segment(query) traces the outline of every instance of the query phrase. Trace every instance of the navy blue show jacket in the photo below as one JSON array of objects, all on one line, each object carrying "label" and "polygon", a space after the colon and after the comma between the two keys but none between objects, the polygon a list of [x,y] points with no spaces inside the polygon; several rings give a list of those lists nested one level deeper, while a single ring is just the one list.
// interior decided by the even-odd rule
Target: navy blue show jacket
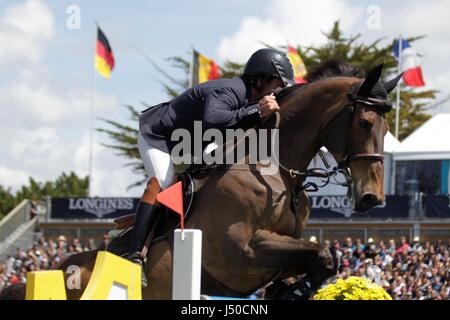
[{"label": "navy blue show jacket", "polygon": [[194,86],[170,101],[148,108],[141,113],[139,119],[139,131],[148,143],[162,151],[169,153],[177,141],[171,142],[172,131],[180,127],[189,131],[193,138],[194,130],[194,121],[202,121],[203,130],[210,128],[224,129],[229,128],[248,128],[258,123],[260,119],[259,108],[257,102],[250,102],[251,91],[249,86],[240,78],[233,78],[208,81]]}]

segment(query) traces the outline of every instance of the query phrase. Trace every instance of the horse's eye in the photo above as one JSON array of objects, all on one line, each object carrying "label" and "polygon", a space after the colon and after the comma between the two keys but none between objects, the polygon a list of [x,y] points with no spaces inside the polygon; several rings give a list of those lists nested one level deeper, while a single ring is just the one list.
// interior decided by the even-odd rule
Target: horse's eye
[{"label": "horse's eye", "polygon": [[373,124],[368,121],[364,119],[360,119],[359,121],[359,125],[362,129],[366,130],[370,130],[372,126],[372,125]]}]

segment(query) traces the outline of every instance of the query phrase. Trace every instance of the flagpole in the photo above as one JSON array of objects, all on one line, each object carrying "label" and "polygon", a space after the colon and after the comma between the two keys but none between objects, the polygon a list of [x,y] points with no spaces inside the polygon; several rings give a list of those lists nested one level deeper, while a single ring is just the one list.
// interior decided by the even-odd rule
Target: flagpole
[{"label": "flagpole", "polygon": [[[92,188],[93,186],[93,159],[94,137],[93,133],[94,129],[93,127],[94,119],[94,115],[95,93],[95,67],[92,67],[92,82],[91,95],[90,118],[90,128],[89,151],[89,188],[88,192],[89,197],[93,196]],[[96,25],[95,31],[94,52],[96,52],[97,31],[98,25],[95,21],[95,27]],[[93,64],[95,65],[95,60]]]},{"label": "flagpole", "polygon": [[[395,136],[397,140],[399,137],[399,123],[400,103],[400,93],[401,87],[400,82],[397,86],[397,99],[396,104],[397,108],[396,108],[395,129]],[[398,52],[398,73],[400,74],[402,71],[402,36],[400,33],[398,44],[399,51]]]}]

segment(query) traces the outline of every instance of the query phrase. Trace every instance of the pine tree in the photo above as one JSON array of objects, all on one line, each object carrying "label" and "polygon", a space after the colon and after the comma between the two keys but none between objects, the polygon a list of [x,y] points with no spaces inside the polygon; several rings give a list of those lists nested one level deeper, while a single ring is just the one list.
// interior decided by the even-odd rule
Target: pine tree
[{"label": "pine tree", "polygon": [[[383,76],[385,81],[390,79],[397,75],[397,62],[391,53],[395,39],[389,45],[381,45],[382,38],[368,44],[360,42],[361,34],[345,37],[340,28],[339,21],[336,21],[332,29],[325,34],[327,41],[324,45],[316,47],[296,47],[306,66],[310,70],[327,60],[337,60],[352,64],[367,72],[375,66],[384,63],[384,71]],[[437,91],[433,90],[420,90],[408,88],[401,86],[401,101],[399,135],[401,141],[431,117],[425,113],[426,108],[433,100]],[[138,126],[132,127],[111,120],[103,119],[104,122],[112,126],[112,129],[102,128],[96,129],[107,134],[116,143],[112,145],[106,144],[105,145],[118,151],[120,155],[131,161],[124,165],[131,167],[133,172],[142,175],[143,179],[132,184],[129,188],[143,184],[146,180],[144,168],[137,149]],[[185,75],[184,79],[175,79],[157,65],[150,61],[157,71],[166,81],[160,80],[168,96],[173,98],[188,88],[189,66],[189,61],[181,56],[167,58],[173,66],[183,71]],[[231,78],[241,74],[244,66],[236,62],[226,61],[220,68],[221,78]],[[393,111],[386,115],[391,132],[395,132],[395,112]],[[138,122],[138,111],[132,106],[126,106],[131,114],[131,120]],[[410,43],[419,40],[424,37],[420,36],[407,39]],[[389,97],[390,101],[396,102],[395,91]],[[286,50],[286,47],[280,47],[279,50]]]},{"label": "pine tree", "polygon": [[68,173],[70,174],[63,173],[53,181],[40,182],[29,176],[28,184],[22,186],[14,195],[10,188],[6,189],[0,185],[0,217],[5,215],[21,202],[23,199],[42,201],[44,200],[46,196],[57,197],[88,197],[88,192],[89,180],[88,176],[84,177],[79,177],[73,172]]},{"label": "pine tree", "polygon": [[16,206],[18,203],[13,194],[12,193],[10,188],[6,189],[2,186],[0,184],[0,219]]},{"label": "pine tree", "polygon": [[[392,54],[392,50],[395,39],[387,46],[381,46],[380,43],[383,39],[379,39],[367,45],[357,42],[361,38],[360,34],[346,38],[342,33],[339,25],[339,21],[337,21],[330,32],[324,34],[328,40],[326,44],[318,48],[312,47],[303,48],[299,47],[297,49],[305,64],[308,69],[312,69],[324,61],[332,59],[349,63],[358,67],[367,72],[376,65],[383,63],[384,67],[383,77],[385,81],[390,79],[398,74],[398,62]],[[403,140],[416,129],[429,119],[431,116],[425,113],[426,108],[435,98],[437,90],[422,90],[409,88],[401,84],[401,100],[399,132],[399,141]],[[395,131],[395,110],[386,115],[391,133]],[[412,37],[407,39],[410,43],[422,39],[423,36]],[[388,98],[395,103],[396,99],[395,89]]]}]

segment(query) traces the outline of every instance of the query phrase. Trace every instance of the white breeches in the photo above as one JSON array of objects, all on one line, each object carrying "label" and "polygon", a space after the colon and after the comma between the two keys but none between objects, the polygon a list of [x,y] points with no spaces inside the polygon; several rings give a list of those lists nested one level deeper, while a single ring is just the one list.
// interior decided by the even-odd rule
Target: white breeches
[{"label": "white breeches", "polygon": [[147,142],[143,136],[139,132],[138,139],[138,146],[139,152],[145,168],[148,178],[155,177],[158,181],[162,189],[165,189],[171,185],[175,182],[175,177],[174,168],[171,159],[170,154],[164,152],[154,147]]}]

